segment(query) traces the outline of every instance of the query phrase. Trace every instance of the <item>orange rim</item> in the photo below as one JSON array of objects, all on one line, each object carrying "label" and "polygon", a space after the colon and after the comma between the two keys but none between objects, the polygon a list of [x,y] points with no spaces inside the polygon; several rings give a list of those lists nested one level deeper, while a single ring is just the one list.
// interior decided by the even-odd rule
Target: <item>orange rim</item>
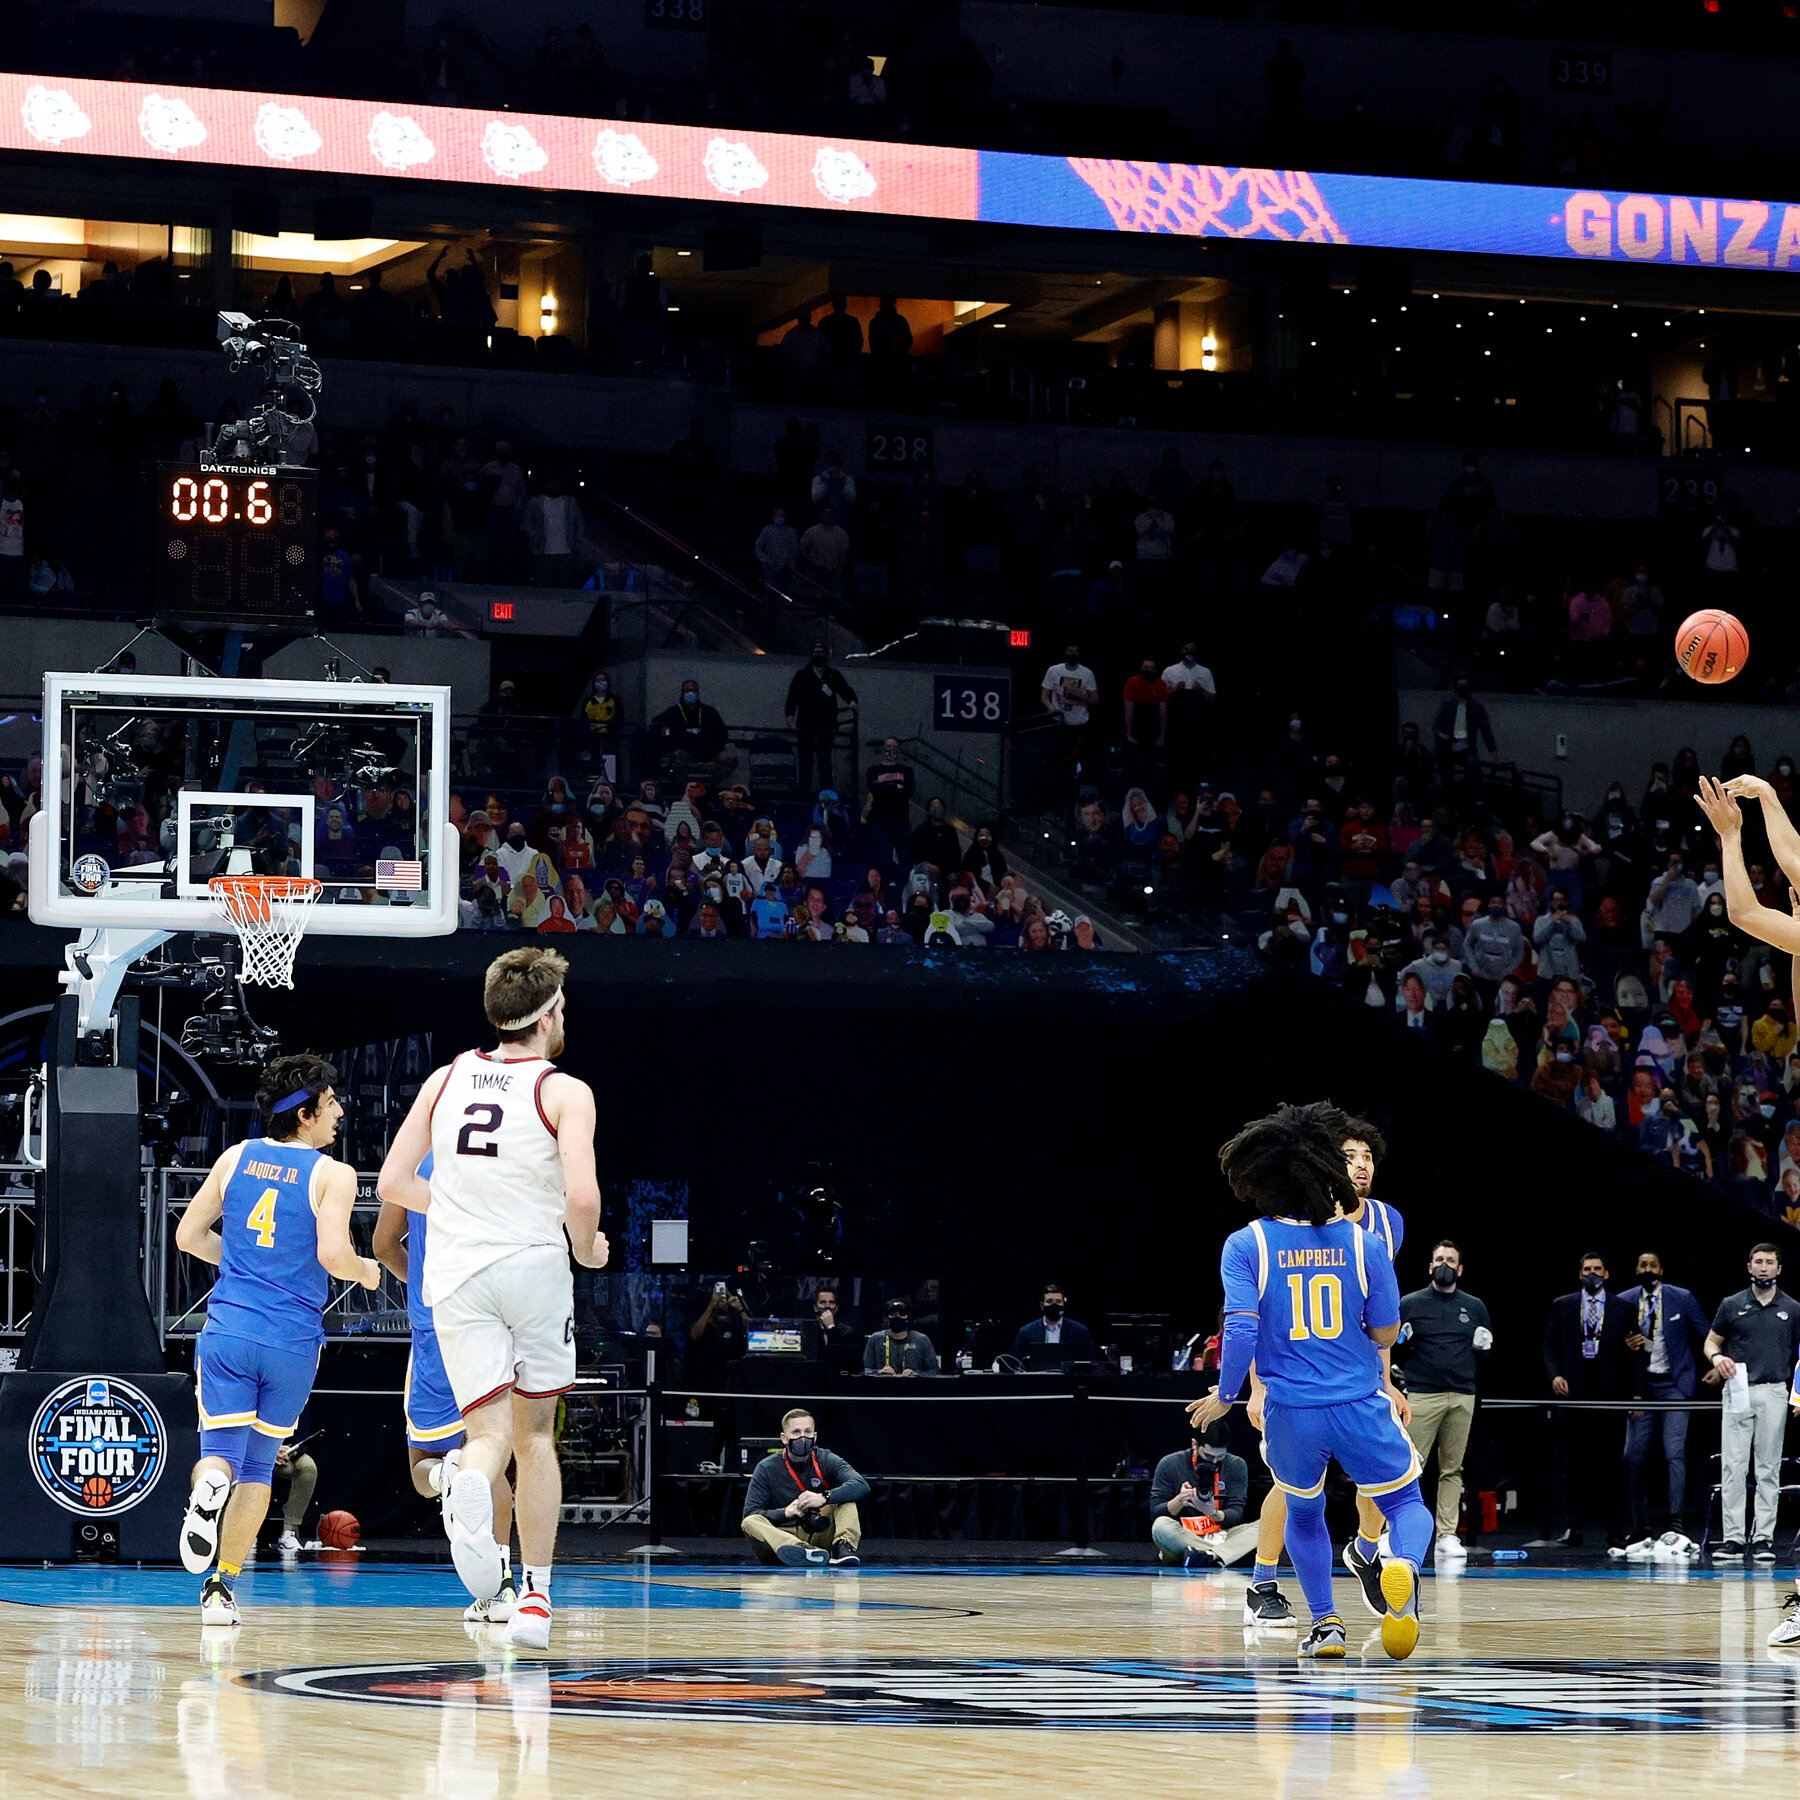
[{"label": "orange rim", "polygon": [[236,875],[212,878],[207,884],[215,898],[233,919],[261,923],[269,921],[272,903],[278,901],[314,901],[322,891],[322,883],[312,878],[279,876]]}]

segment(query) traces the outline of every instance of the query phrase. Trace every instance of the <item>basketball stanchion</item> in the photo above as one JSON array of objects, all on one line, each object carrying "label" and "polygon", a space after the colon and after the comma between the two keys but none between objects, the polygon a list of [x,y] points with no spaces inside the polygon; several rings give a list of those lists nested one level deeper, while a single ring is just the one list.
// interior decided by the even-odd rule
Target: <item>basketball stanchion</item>
[{"label": "basketball stanchion", "polygon": [[1104,1559],[1104,1554],[1090,1544],[1091,1525],[1087,1411],[1089,1396],[1087,1383],[1078,1379],[1074,1384],[1072,1396],[1075,1426],[1076,1462],[1076,1478],[1071,1521],[1075,1542],[1057,1554],[1059,1559]]},{"label": "basketball stanchion", "polygon": [[679,1551],[663,1542],[663,1503],[661,1493],[661,1476],[665,1466],[664,1443],[663,1385],[660,1374],[658,1350],[651,1348],[646,1351],[645,1403],[648,1410],[646,1425],[644,1482],[648,1516],[649,1541],[626,1550],[627,1556],[648,1558],[680,1555]]}]

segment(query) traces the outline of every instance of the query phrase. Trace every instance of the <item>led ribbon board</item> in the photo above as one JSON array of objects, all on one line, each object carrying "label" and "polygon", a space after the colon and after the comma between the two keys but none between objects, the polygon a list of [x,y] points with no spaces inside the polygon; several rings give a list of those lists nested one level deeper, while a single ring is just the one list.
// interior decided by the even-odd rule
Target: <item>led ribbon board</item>
[{"label": "led ribbon board", "polygon": [[263,170],[284,169],[580,192],[606,192],[1073,229],[1129,231],[1499,255],[1784,270],[1800,264],[1800,205],[1759,201],[1045,155],[202,88],[0,74],[0,148]]}]

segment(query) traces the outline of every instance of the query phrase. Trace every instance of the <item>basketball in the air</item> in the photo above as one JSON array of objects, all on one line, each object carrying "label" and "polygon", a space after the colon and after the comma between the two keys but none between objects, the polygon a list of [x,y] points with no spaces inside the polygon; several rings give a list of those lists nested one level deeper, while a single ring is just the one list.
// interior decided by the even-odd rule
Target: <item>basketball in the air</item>
[{"label": "basketball in the air", "polygon": [[319,1528],[319,1540],[325,1547],[336,1549],[350,1549],[358,1543],[360,1536],[360,1524],[354,1514],[344,1510],[334,1510],[321,1517]]},{"label": "basketball in the air", "polygon": [[1679,627],[1675,641],[1676,659],[1682,671],[1695,681],[1711,685],[1734,680],[1747,663],[1749,644],[1747,630],[1733,614],[1708,607],[1691,614]]}]

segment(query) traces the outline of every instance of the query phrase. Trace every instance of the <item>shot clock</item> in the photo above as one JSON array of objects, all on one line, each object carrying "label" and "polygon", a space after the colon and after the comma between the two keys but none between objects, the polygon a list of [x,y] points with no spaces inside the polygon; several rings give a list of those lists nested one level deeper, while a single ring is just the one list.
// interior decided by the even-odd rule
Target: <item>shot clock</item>
[{"label": "shot clock", "polygon": [[320,569],[316,474],[313,470],[249,464],[166,463],[159,465],[152,536],[156,611],[159,616],[233,624],[307,624],[315,611],[319,591]]}]

